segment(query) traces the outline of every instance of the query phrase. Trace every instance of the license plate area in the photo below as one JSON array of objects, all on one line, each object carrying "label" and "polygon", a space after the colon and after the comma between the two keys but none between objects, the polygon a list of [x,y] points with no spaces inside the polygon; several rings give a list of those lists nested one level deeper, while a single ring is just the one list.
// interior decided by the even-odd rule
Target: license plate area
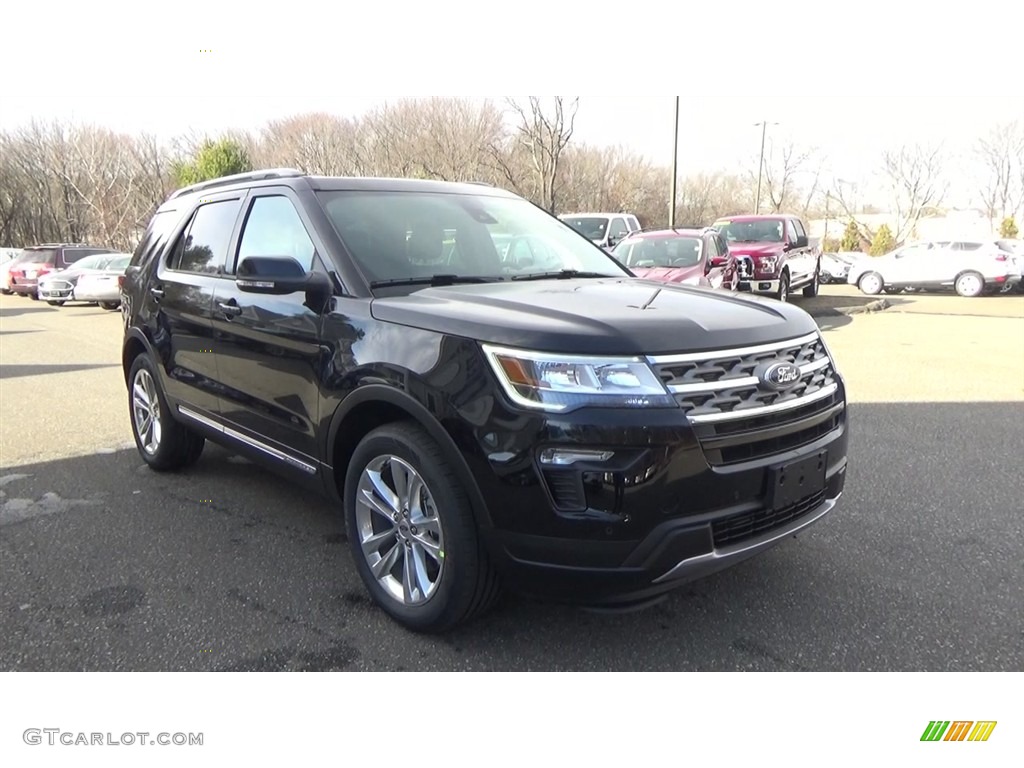
[{"label": "license plate area", "polygon": [[769,470],[766,504],[771,511],[777,511],[793,505],[800,500],[816,494],[824,489],[827,466],[827,450],[823,450],[803,459],[775,466]]}]

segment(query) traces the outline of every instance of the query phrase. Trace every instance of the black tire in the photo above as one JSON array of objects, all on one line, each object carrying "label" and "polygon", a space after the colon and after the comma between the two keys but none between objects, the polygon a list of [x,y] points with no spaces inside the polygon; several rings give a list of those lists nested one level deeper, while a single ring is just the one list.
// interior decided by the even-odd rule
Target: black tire
[{"label": "black tire", "polygon": [[[134,360],[129,373],[129,389],[128,394],[129,414],[133,435],[139,453],[150,468],[156,471],[175,471],[189,467],[199,459],[205,444],[205,439],[171,417],[169,407],[163,393],[155,367],[146,354],[140,354]],[[156,420],[159,425],[159,435],[154,451],[147,447],[146,437],[140,434],[141,427],[135,404],[136,385],[141,383],[143,375],[147,375],[152,384],[152,392],[156,395],[157,411]]]},{"label": "black tire", "polygon": [[31,298],[32,300],[37,301],[39,300],[39,296],[34,292],[28,294]]},{"label": "black tire", "polygon": [[[480,541],[474,515],[466,492],[439,445],[418,425],[412,422],[395,422],[376,429],[365,436],[354,451],[348,466],[343,494],[346,528],[356,568],[374,602],[396,621],[412,631],[428,633],[443,632],[479,616],[491,607],[500,593],[498,578]],[[357,498],[360,480],[365,468],[384,457],[398,457],[420,476],[432,501],[441,535],[440,560],[435,561],[435,567],[439,566],[433,591],[422,603],[411,605],[387,591],[373,574],[362,545],[361,527],[357,517]],[[403,564],[406,550],[398,538],[396,525],[394,543]],[[390,538],[380,545],[390,553]],[[372,512],[364,511],[363,516],[376,520]],[[388,569],[401,568],[397,559]],[[405,529],[416,533],[415,527]],[[389,560],[386,554],[380,559]]]},{"label": "black tire", "polygon": [[827,273],[819,273],[819,279],[821,284],[827,284],[831,283],[831,278],[830,274],[826,272]]},{"label": "black tire", "polygon": [[816,270],[811,283],[803,288],[802,295],[806,298],[813,298],[817,296],[819,292],[819,282],[820,272]]},{"label": "black tire", "polygon": [[47,302],[49,305],[56,306],[63,306],[66,302],[62,300],[50,300]]},{"label": "black tire", "polygon": [[[858,283],[858,287],[864,294],[871,295],[877,295],[881,293],[885,290],[885,286],[883,278],[876,272],[872,271],[866,273],[859,278]],[[868,278],[874,278],[869,281]]]},{"label": "black tire", "polygon": [[971,298],[982,295],[985,290],[985,283],[984,278],[980,273],[973,271],[967,271],[957,276],[954,287],[959,296]]},{"label": "black tire", "polygon": [[103,309],[109,311],[113,311],[118,309],[120,305],[120,302],[99,302],[99,306]]},{"label": "black tire", "polygon": [[788,271],[784,271],[781,276],[779,289],[773,297],[782,302],[788,302],[789,297],[790,279]]}]

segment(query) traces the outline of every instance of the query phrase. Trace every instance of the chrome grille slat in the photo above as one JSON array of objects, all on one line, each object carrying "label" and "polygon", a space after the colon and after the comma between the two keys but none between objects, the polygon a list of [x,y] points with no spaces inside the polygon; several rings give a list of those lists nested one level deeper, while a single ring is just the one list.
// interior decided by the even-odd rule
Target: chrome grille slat
[{"label": "chrome grille slat", "polygon": [[[708,461],[713,465],[726,465],[762,459],[813,443],[840,428],[846,417],[835,366],[818,332],[779,342],[727,350],[648,357],[648,361],[693,425]],[[755,373],[761,365],[784,362],[796,365],[801,372],[798,381],[786,389],[776,390],[763,386]],[[730,435],[743,436],[732,440]]]}]

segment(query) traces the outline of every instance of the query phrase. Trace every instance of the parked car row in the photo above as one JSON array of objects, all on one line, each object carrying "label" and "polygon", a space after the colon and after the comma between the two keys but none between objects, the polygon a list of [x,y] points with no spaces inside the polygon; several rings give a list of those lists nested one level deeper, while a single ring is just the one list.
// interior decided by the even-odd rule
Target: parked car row
[{"label": "parked car row", "polygon": [[60,306],[70,301],[96,303],[106,310],[116,310],[120,305],[120,290],[118,278],[124,275],[132,254],[116,252],[111,249],[81,244],[53,243],[28,247],[0,267],[0,290],[5,294],[13,293],[30,297],[35,300],[45,300],[51,305]]}]

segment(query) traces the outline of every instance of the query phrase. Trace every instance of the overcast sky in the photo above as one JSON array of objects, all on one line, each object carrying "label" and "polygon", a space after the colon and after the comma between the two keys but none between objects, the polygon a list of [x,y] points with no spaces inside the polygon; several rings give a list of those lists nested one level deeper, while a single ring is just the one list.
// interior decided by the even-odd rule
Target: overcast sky
[{"label": "overcast sky", "polygon": [[[575,139],[597,144],[621,144],[664,164],[671,162],[674,96],[640,96],[643,92],[682,93],[678,153],[681,171],[747,168],[760,147],[760,120],[770,121],[769,137],[820,149],[828,175],[864,181],[885,147],[942,141],[953,151],[949,172],[966,186],[970,144],[997,122],[1024,116],[1024,66],[1003,43],[1020,40],[1021,3],[1004,6],[996,16],[986,0],[959,9],[955,18],[920,17],[891,3],[863,0],[855,12],[828,19],[829,7],[800,0],[753,5],[743,2],[712,8],[646,5],[646,0],[618,10],[634,20],[619,27],[595,5],[566,0],[553,18],[550,3],[525,0],[484,11],[481,4],[437,0],[429,4],[394,1],[378,10],[296,0],[283,4],[217,5],[186,0],[144,11],[138,2],[101,1],[6,10],[3,58],[13,63],[0,94],[0,128],[10,128],[33,118],[65,118],[169,136],[190,131],[214,132],[229,128],[257,129],[269,120],[310,110],[357,116],[381,102],[408,95],[481,94],[498,99],[507,93],[582,93]],[[113,18],[135,19],[135,28],[114,26]],[[45,44],[28,32],[46,27]]]}]

